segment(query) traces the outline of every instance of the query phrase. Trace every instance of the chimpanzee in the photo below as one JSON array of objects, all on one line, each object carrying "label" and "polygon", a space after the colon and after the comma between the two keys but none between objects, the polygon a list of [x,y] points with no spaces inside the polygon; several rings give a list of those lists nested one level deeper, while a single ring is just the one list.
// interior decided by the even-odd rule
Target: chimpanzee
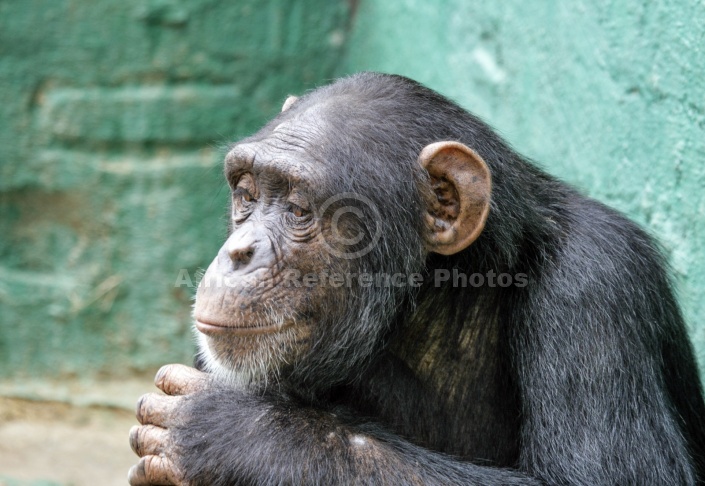
[{"label": "chimpanzee", "polygon": [[660,252],[645,232],[621,215],[551,177],[517,154],[483,122],[432,90],[401,76],[362,72],[286,102],[283,111],[256,134],[232,146],[225,159],[225,176],[231,188],[231,232],[198,287],[194,314],[200,350],[196,369],[173,364],[160,369],[155,382],[167,395],[149,394],[140,399],[130,444],[142,459],[130,471],[130,484],[246,485],[313,484],[474,484],[687,485],[705,481],[705,408],[694,357]]}]

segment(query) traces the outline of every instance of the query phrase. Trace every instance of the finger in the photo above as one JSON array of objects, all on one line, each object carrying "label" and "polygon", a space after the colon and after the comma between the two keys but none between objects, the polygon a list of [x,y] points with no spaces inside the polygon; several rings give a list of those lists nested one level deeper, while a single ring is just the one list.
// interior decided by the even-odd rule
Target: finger
[{"label": "finger", "polygon": [[136,454],[141,457],[149,455],[160,455],[166,450],[170,439],[169,433],[166,429],[152,425],[145,425],[141,426],[133,426],[130,430],[129,439],[131,447]]},{"label": "finger", "polygon": [[187,366],[178,364],[172,364],[161,367],[155,377],[155,385],[168,395],[181,395],[193,393],[201,390],[205,387],[208,378],[207,374]]},{"label": "finger", "polygon": [[182,485],[178,471],[170,460],[166,458],[158,456],[144,456],[139,463],[131,468],[128,474],[128,481],[131,486],[178,486]]},{"label": "finger", "polygon": [[151,424],[166,428],[177,425],[177,411],[184,398],[176,396],[167,396],[155,393],[150,393],[142,396],[138,401],[136,408],[136,417],[139,422],[144,425]]}]

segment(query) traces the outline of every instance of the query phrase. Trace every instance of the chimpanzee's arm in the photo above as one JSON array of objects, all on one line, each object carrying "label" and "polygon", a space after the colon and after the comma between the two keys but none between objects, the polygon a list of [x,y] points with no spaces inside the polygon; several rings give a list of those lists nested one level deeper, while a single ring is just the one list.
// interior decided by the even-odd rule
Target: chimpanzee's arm
[{"label": "chimpanzee's arm", "polygon": [[[299,405],[289,399],[270,395],[254,396],[241,391],[210,386],[205,390],[185,396],[146,395],[138,406],[138,417],[144,425],[133,430],[131,441],[136,452],[144,458],[131,472],[130,481],[133,486],[159,484],[217,485],[320,484],[332,485],[367,484],[407,484],[430,485],[437,484],[530,485],[539,483],[516,471],[481,467],[420,448],[371,424],[359,423],[339,410],[325,411]],[[199,379],[196,371],[180,366],[170,366],[159,372],[157,384],[168,393],[198,390],[197,386],[169,380]]]},{"label": "chimpanzee's arm", "polygon": [[[220,484],[314,484],[341,485],[360,484],[417,485],[482,484],[489,485],[538,484],[519,472],[478,467],[418,447],[370,424],[356,424],[340,410],[332,412],[300,407],[282,399],[249,396],[232,390],[213,390],[191,401],[185,409],[193,421],[187,427],[174,429],[176,448],[180,452],[178,462],[188,478],[192,478],[195,484],[211,485]],[[218,430],[219,436],[213,438],[213,430]]]}]

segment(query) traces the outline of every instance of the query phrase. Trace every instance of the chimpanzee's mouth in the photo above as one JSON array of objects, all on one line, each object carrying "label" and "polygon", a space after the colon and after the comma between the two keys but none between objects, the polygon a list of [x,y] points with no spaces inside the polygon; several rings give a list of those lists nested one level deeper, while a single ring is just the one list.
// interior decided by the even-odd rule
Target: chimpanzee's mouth
[{"label": "chimpanzee's mouth", "polygon": [[282,324],[274,324],[263,326],[255,326],[251,327],[235,326],[229,324],[214,322],[210,320],[199,319],[195,319],[195,325],[198,331],[206,335],[213,336],[232,335],[239,336],[276,333],[288,327],[288,323]]}]

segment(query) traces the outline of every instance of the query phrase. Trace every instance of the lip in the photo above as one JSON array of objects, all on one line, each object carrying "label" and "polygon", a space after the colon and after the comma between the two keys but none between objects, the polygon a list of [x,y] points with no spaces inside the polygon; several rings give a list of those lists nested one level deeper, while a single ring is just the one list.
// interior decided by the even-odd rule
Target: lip
[{"label": "lip", "polygon": [[204,322],[203,320],[196,319],[195,324],[198,331],[206,335],[215,336],[221,336],[225,335],[234,336],[246,336],[268,334],[272,334],[280,331],[289,326],[287,324],[281,325],[275,325],[256,327],[237,327],[210,322]]}]

